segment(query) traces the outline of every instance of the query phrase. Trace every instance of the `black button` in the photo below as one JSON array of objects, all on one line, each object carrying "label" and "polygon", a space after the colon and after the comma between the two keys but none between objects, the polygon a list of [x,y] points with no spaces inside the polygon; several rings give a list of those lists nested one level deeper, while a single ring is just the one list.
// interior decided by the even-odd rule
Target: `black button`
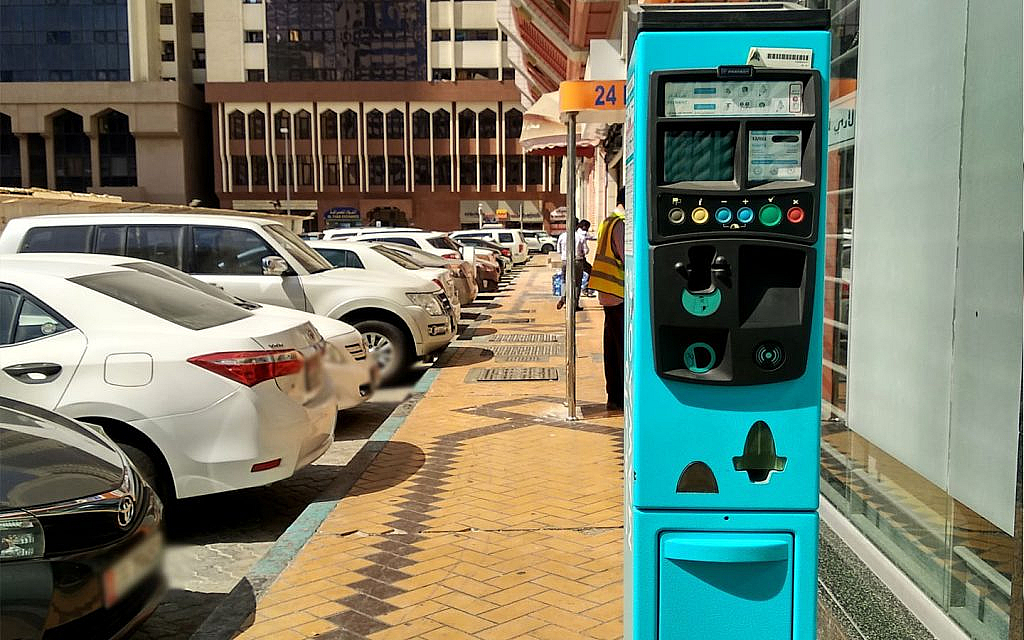
[{"label": "black button", "polygon": [[785,360],[785,353],[781,344],[774,341],[766,341],[756,345],[753,356],[757,366],[767,371],[774,371],[780,368],[783,364]]}]

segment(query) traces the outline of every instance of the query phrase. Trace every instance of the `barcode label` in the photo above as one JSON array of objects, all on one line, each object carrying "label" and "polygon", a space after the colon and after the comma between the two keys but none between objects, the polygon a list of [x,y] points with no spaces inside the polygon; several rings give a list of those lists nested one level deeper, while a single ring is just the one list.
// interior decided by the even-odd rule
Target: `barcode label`
[{"label": "barcode label", "polygon": [[784,68],[811,68],[813,53],[811,49],[795,49],[779,48],[751,47],[748,54],[747,64],[752,66]]}]

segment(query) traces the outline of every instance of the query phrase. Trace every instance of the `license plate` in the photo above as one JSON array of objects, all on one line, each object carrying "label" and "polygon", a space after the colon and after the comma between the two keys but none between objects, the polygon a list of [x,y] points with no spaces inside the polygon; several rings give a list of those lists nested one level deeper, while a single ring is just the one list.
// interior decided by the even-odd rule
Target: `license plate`
[{"label": "license plate", "polygon": [[104,599],[105,607],[110,608],[135,587],[144,579],[149,576],[159,563],[162,555],[163,547],[163,536],[158,532],[133,548],[123,557],[117,561],[103,573]]}]

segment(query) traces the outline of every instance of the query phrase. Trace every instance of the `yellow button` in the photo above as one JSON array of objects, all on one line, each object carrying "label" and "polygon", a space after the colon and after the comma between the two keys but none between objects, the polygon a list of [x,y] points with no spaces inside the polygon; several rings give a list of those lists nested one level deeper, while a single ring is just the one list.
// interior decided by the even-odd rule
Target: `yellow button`
[{"label": "yellow button", "polygon": [[708,221],[710,216],[708,210],[702,207],[697,207],[692,211],[691,215],[693,222],[699,224],[703,224]]}]

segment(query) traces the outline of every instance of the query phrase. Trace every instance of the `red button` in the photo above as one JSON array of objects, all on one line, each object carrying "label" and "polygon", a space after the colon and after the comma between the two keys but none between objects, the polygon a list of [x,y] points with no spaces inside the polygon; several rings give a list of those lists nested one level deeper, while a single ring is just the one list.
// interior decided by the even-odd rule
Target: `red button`
[{"label": "red button", "polygon": [[792,223],[797,224],[804,220],[805,214],[804,210],[799,207],[791,207],[787,212],[787,220]]}]

